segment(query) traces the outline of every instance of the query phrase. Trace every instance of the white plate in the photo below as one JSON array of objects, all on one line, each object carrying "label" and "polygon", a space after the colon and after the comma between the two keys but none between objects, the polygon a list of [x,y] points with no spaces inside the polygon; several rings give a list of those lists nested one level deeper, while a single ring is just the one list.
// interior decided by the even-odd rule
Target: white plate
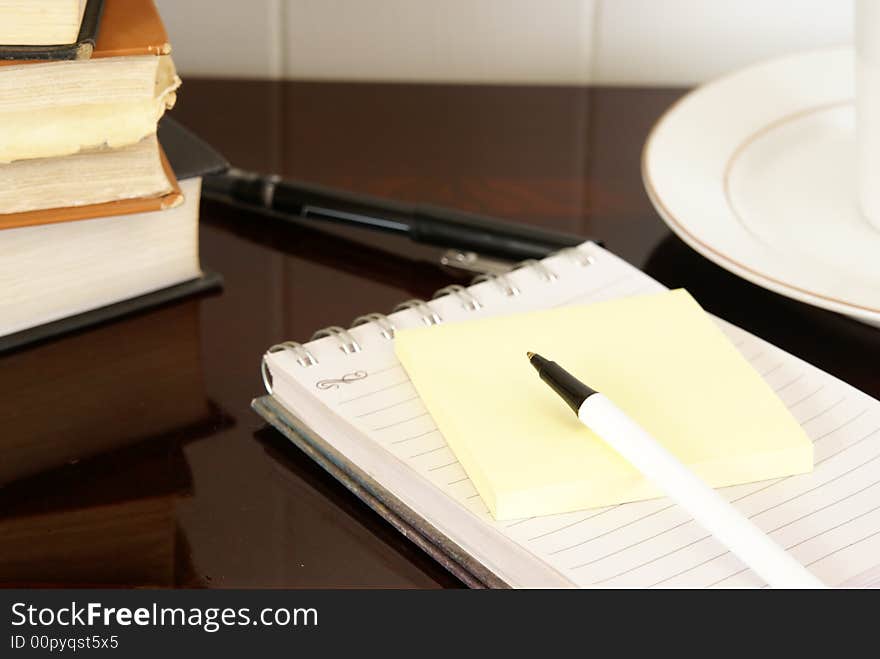
[{"label": "white plate", "polygon": [[668,226],[691,247],[719,265],[748,280],[780,294],[880,326],[880,233],[861,216],[857,204],[854,116],[854,62],[851,48],[799,54],[754,66],[698,88],[676,103],[660,120],[649,137],[643,153],[642,174],[650,198]]}]

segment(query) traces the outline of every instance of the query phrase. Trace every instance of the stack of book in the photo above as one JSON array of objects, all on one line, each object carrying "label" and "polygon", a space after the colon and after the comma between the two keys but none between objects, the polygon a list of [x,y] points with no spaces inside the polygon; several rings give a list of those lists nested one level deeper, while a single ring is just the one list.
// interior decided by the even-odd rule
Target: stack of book
[{"label": "stack of book", "polygon": [[198,214],[201,179],[198,167],[176,177],[157,135],[157,126],[164,113],[174,105],[179,84],[164,26],[152,0],[0,0],[0,85],[0,351],[5,339],[125,301],[173,289],[180,293],[205,287],[198,254]]}]

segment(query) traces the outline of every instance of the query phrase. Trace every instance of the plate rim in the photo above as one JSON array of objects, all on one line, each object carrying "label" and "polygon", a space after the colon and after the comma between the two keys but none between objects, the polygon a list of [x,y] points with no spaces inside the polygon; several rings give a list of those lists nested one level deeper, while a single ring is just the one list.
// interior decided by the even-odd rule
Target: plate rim
[{"label": "plate rim", "polygon": [[735,76],[740,76],[785,60],[796,60],[821,54],[831,55],[852,48],[838,47],[814,49],[767,59],[736,70],[695,87],[671,104],[654,123],[642,148],[640,166],[643,185],[652,205],[669,228],[690,247],[713,262],[736,275],[756,285],[782,295],[811,305],[876,323],[880,322],[880,308],[846,301],[821,293],[809,290],[798,285],[767,274],[752,266],[740,262],[691,232],[666,205],[656,188],[649,169],[648,161],[658,133],[663,129],[669,117],[680,110],[681,105],[693,97]]}]

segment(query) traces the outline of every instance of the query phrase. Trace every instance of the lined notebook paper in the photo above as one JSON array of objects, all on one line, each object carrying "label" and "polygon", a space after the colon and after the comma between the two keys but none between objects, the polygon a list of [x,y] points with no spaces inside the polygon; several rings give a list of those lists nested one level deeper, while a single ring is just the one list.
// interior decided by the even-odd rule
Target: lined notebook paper
[{"label": "lined notebook paper", "polygon": [[[332,335],[307,344],[267,353],[266,360],[273,381],[275,398],[339,451],[503,580],[513,586],[762,587],[766,584],[666,498],[496,523],[448,446],[394,354],[389,322],[398,328],[452,322],[477,317],[594,302],[661,291],[664,287],[600,247],[587,243],[573,253],[555,256],[538,264],[398,312],[352,329],[349,335]],[[720,329],[777,394],[814,444],[814,472],[718,490],[733,504],[828,585],[859,586],[877,582],[880,558],[880,402],[764,341],[718,319]]]}]

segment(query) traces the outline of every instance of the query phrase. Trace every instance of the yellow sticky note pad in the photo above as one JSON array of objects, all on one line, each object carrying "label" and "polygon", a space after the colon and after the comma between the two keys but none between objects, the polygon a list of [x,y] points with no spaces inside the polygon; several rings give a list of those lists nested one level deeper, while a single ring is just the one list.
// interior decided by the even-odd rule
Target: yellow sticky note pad
[{"label": "yellow sticky note pad", "polygon": [[720,487],[808,472],[813,468],[813,445],[786,407],[686,291],[676,291],[518,315],[398,332],[395,341],[397,355],[438,426],[496,519],[513,519],[605,506],[663,495],[581,423],[560,398],[538,376],[525,357],[530,350],[556,362],[611,399],[711,486]]}]

